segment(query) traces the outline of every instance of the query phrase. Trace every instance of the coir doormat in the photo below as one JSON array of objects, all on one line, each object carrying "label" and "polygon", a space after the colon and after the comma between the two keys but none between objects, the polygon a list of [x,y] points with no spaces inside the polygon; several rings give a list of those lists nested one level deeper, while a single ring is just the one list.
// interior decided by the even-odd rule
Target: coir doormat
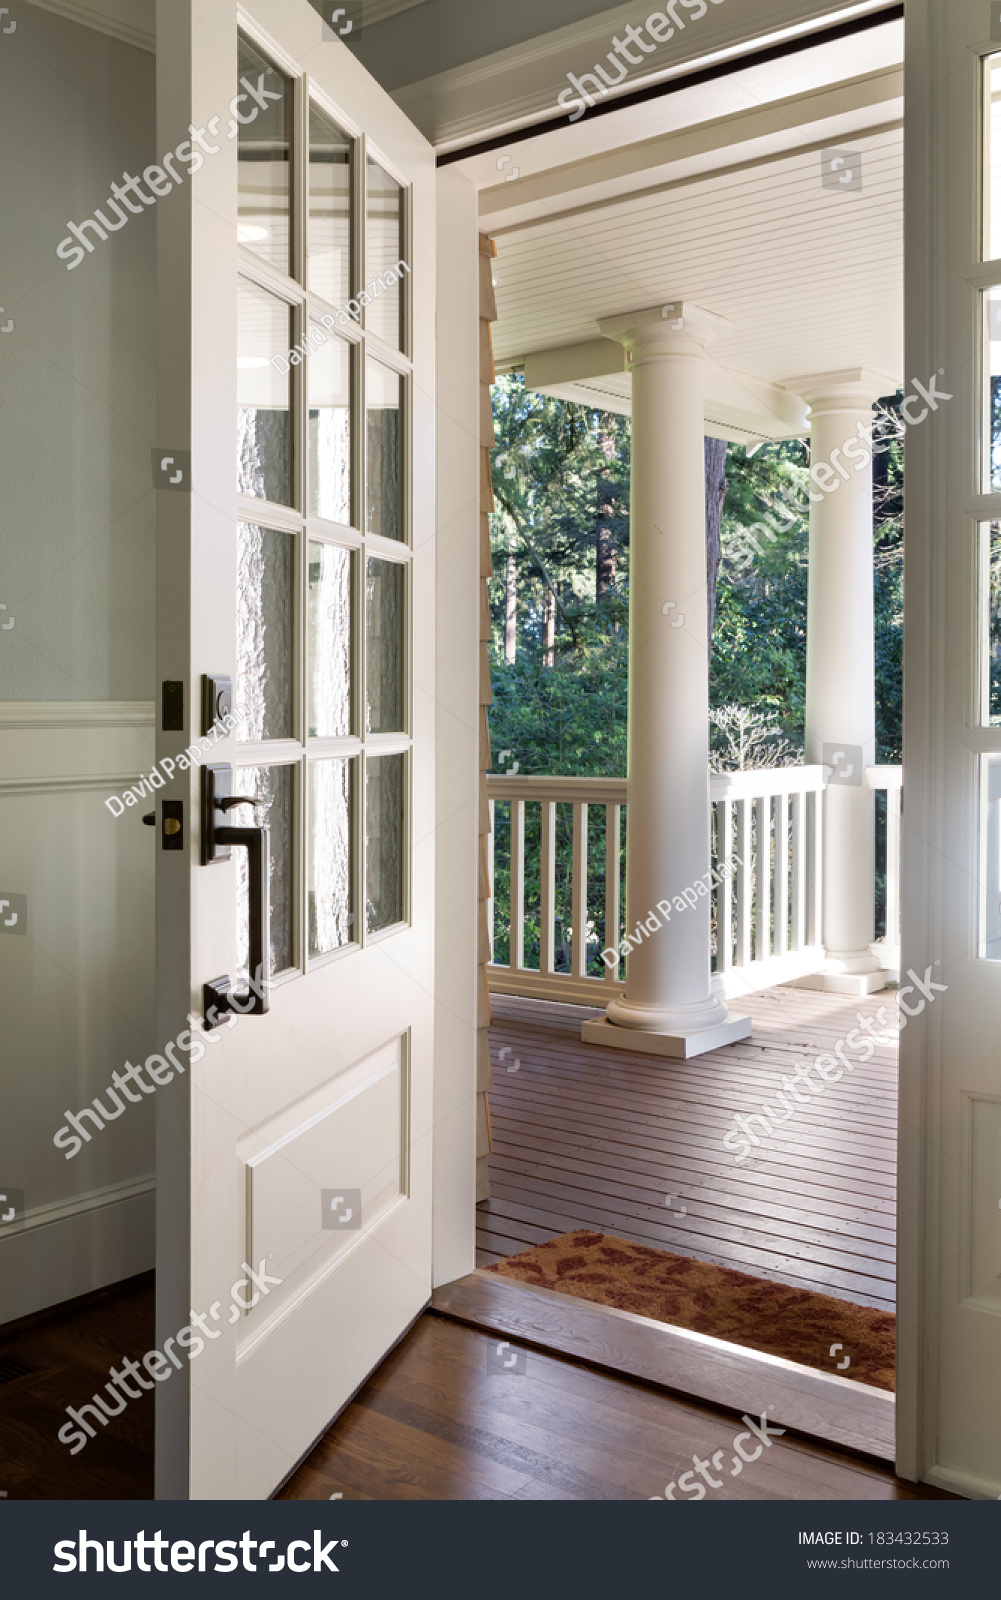
[{"label": "coir doormat", "polygon": [[819,1293],[792,1288],[729,1269],[628,1242],[603,1233],[577,1229],[487,1267],[486,1271],[692,1330],[886,1390],[894,1390],[895,1318],[892,1314]]}]

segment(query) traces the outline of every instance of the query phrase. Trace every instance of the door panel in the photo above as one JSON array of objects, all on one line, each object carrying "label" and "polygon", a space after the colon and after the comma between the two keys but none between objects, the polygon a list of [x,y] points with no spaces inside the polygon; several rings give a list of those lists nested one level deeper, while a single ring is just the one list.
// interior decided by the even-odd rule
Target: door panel
[{"label": "door panel", "polygon": [[[303,0],[261,0],[242,8],[209,0],[159,5],[161,74],[158,148],[173,149],[189,122],[216,143],[188,184],[164,200],[161,253],[161,364],[159,427],[174,447],[191,449],[191,497],[161,494],[158,521],[158,677],[184,674],[196,712],[204,673],[231,677],[239,726],[209,757],[234,766],[232,793],[245,799],[217,826],[270,827],[270,990],[266,1015],[230,1015],[195,1037],[204,1051],[159,1119],[159,1341],[189,1326],[199,1347],[158,1409],[158,1495],[259,1498],[273,1490],[430,1297],[433,798],[433,160],[429,146],[337,41],[322,39],[320,16]],[[203,984],[246,970],[253,897],[247,850],[235,843],[231,859],[200,866],[198,771],[172,788],[191,808],[191,855],[159,858],[159,1032],[168,1039],[204,1012]],[[377,316],[360,298],[381,270],[380,286]]]}]

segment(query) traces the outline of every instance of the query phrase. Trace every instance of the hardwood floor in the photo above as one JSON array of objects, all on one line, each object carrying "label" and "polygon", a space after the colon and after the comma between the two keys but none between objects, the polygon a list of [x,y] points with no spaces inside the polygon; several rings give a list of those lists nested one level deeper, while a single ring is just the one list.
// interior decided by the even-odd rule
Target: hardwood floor
[{"label": "hardwood floor", "polygon": [[889,1469],[785,1433],[736,1477],[729,1475],[733,1439],[744,1427],[737,1416],[659,1392],[625,1378],[600,1373],[563,1359],[528,1348],[523,1373],[499,1371],[495,1365],[497,1339],[429,1312],[370,1379],[277,1498],[302,1500],[369,1499],[648,1500],[692,1467],[693,1453],[705,1460],[724,1451],[723,1488],[706,1492],[718,1500],[881,1500],[953,1498],[936,1490],[898,1480]]},{"label": "hardwood floor", "polygon": [[[358,1499],[647,1499],[691,1467],[691,1457],[727,1453],[741,1426],[735,1416],[529,1347],[523,1373],[504,1372],[495,1367],[497,1338],[430,1313],[423,1316],[331,1427],[277,1498],[305,1500]],[[145,1500],[153,1496],[153,1396],[135,1400],[75,1457],[56,1438],[66,1407],[86,1400],[125,1354],[137,1359],[154,1344],[152,1274],[0,1332],[0,1491],[10,1499]],[[939,1491],[898,1481],[889,1468],[786,1434],[713,1496],[734,1499],[947,1499]]]},{"label": "hardwood floor", "polygon": [[126,1500],[153,1498],[153,1392],[134,1399],[75,1455],[56,1436],[67,1420],[65,1407],[85,1404],[108,1380],[109,1369],[128,1357],[137,1361],[154,1345],[154,1273],[147,1274],[0,1329],[0,1489],[9,1499]]},{"label": "hardwood floor", "polygon": [[888,990],[863,1000],[792,988],[777,988],[740,1003],[754,1018],[750,1039],[684,1062],[585,1046],[579,1036],[582,1015],[494,995],[491,1038],[494,1084],[489,1097],[492,1128],[491,1199],[479,1205],[477,1264],[483,1265],[582,1226],[772,1279],[885,1309],[895,1308],[896,1041],[878,1043],[869,1063],[847,1048],[847,1059],[860,1061],[851,1073],[804,1103],[738,1166],[721,1144],[737,1113],[755,1112],[782,1087],[781,1080],[857,1027],[857,1016],[896,1018],[896,992]]}]

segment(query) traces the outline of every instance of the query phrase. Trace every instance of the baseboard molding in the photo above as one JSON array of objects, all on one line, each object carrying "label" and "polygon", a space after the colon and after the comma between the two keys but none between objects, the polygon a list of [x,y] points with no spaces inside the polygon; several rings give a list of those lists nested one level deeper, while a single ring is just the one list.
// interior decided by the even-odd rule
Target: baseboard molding
[{"label": "baseboard molding", "polygon": [[894,1461],[895,1397],[890,1393],[708,1336],[548,1290],[520,1284],[479,1269],[434,1291],[431,1309],[471,1326],[498,1333],[617,1374],[626,1374],[677,1394],[693,1397],[736,1413],[757,1416],[767,1407],[770,1421],[806,1436],[882,1460]]},{"label": "baseboard molding", "polygon": [[0,1241],[0,1324],[5,1324],[152,1269],[155,1264],[155,1192],[148,1180],[142,1187],[135,1185],[123,1196],[113,1191],[86,1197],[88,1203],[69,1212],[59,1207],[47,1208],[47,1214],[38,1214],[23,1228]]}]

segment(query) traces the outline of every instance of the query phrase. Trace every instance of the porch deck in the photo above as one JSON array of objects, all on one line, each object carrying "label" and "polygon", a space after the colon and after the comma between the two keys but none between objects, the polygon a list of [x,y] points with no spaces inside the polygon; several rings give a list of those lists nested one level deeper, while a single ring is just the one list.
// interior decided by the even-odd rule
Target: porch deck
[{"label": "porch deck", "polygon": [[895,1307],[896,1042],[876,1042],[876,1054],[853,1070],[802,1105],[738,1166],[721,1144],[735,1113],[749,1114],[774,1097],[782,1079],[857,1027],[857,1014],[896,1019],[896,991],[885,991],[863,1000],[788,987],[766,990],[733,1007],[753,1015],[752,1038],[691,1060],[674,1062],[581,1044],[579,1025],[591,1011],[494,994],[491,1038],[494,1084],[489,1096],[492,1127],[491,1198],[478,1207],[477,1262],[482,1266],[572,1229],[586,1227],[774,1280],[892,1311]]}]

